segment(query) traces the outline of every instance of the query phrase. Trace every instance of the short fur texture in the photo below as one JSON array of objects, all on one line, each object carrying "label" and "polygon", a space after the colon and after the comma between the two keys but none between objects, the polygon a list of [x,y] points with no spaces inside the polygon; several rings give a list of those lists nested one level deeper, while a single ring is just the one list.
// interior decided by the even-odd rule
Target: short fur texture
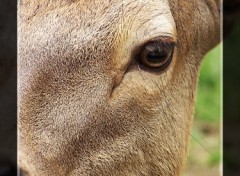
[{"label": "short fur texture", "polygon": [[[90,1],[84,0],[19,0],[19,45],[18,74],[19,94],[18,98],[19,114],[19,157],[20,167],[31,176],[42,175],[46,176],[79,175],[87,176],[112,175],[138,176],[143,175],[176,176],[181,174],[187,154],[188,145],[199,67],[204,54],[217,44],[220,39],[220,21],[219,2],[215,0],[119,0],[106,1],[94,0]],[[134,50],[143,43],[161,35],[170,35],[177,41],[177,47],[174,53],[173,60],[169,67],[163,72],[157,73],[139,68],[135,59]]]}]

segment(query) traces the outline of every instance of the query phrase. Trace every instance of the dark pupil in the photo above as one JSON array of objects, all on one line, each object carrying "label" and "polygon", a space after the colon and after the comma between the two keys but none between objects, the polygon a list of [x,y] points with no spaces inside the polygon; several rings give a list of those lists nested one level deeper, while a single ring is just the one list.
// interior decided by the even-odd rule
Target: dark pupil
[{"label": "dark pupil", "polygon": [[167,56],[167,53],[163,51],[155,50],[156,51],[152,51],[147,54],[147,60],[152,63],[157,63],[164,62]]}]

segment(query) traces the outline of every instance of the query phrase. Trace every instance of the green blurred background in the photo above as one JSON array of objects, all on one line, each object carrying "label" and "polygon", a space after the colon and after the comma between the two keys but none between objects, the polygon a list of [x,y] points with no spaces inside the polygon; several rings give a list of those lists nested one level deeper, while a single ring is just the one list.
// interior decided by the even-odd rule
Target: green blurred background
[{"label": "green blurred background", "polygon": [[192,136],[190,140],[190,147],[185,176],[220,176],[221,148],[220,136],[221,112],[221,49],[220,45],[219,45],[207,54],[204,59],[201,67],[196,103],[194,119],[193,125],[191,133]]}]

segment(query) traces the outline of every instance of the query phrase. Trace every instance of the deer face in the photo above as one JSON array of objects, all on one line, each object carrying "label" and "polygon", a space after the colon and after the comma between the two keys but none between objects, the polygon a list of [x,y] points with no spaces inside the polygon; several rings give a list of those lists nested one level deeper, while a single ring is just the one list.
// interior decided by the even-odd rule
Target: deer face
[{"label": "deer face", "polygon": [[219,41],[219,19],[218,4],[214,1],[209,0],[202,1],[186,0],[182,1],[166,0],[155,0],[93,1],[89,2],[82,0],[69,2],[64,0],[42,2],[22,0],[19,4],[19,57],[18,62],[19,96],[18,100],[19,110],[19,149],[20,167],[31,175],[180,175],[186,155],[193,111],[195,93],[199,66],[203,55]]}]

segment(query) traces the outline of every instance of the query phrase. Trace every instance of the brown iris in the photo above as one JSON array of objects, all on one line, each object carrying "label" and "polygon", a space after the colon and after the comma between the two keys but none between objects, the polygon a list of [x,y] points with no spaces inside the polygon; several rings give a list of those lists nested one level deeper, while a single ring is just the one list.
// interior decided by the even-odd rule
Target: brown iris
[{"label": "brown iris", "polygon": [[165,39],[159,39],[156,41],[150,41],[149,43],[145,44],[143,48],[141,50],[138,56],[138,61],[141,65],[150,69],[161,70],[165,69],[170,63],[172,59],[174,48],[174,42],[173,42],[167,38],[163,38]]}]

